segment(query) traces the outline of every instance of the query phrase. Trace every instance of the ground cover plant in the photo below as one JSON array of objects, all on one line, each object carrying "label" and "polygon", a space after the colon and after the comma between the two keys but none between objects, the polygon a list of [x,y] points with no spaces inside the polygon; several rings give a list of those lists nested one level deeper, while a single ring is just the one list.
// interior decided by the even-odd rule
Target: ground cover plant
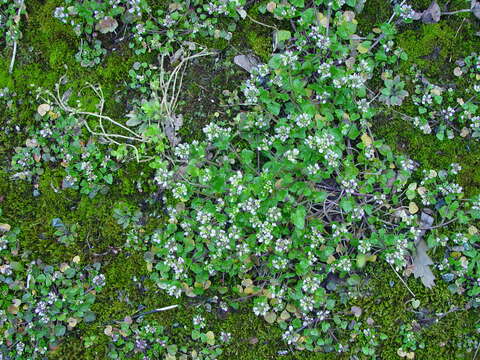
[{"label": "ground cover plant", "polygon": [[0,2],[1,51],[0,74],[0,289],[0,359],[480,359],[480,199],[478,94],[480,90],[478,43],[480,4],[476,1],[279,0],[267,1],[175,1],[17,0]]}]

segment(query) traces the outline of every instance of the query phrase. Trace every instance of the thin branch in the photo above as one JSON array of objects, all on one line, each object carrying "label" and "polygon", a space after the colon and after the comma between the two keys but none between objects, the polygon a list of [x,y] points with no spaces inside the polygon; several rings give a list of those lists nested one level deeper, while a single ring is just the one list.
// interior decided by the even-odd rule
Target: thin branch
[{"label": "thin branch", "polygon": [[172,305],[165,307],[156,309],[142,313],[132,316],[133,320],[134,319],[145,316],[151,314],[165,311],[177,308],[180,305]]},{"label": "thin branch", "polygon": [[[15,38],[13,46],[13,52],[9,68],[9,73],[11,74],[13,71],[13,69],[15,61],[17,49],[17,39]],[[22,9],[24,5],[24,0],[22,0],[20,4],[18,9],[17,16],[18,22],[17,21],[15,21],[18,26],[18,24],[19,20],[20,22],[20,14]]]},{"label": "thin branch", "polygon": [[460,13],[469,12],[471,12],[471,9],[460,9],[462,10],[458,10],[449,12],[442,12],[441,15],[452,15]]},{"label": "thin branch", "polygon": [[401,276],[398,273],[393,266],[389,263],[390,266],[397,276],[401,281],[413,297],[416,297],[414,293],[412,291],[408,286]]},{"label": "thin branch", "polygon": [[274,30],[278,30],[277,29],[275,26],[270,26],[272,25],[265,24],[256,20],[253,18],[247,13],[247,17],[253,22],[259,25],[274,29]]}]

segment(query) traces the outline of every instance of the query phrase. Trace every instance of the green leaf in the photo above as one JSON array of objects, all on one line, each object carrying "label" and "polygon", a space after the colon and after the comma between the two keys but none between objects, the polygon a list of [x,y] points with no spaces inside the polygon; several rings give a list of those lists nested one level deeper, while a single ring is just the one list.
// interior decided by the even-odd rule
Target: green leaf
[{"label": "green leaf", "polygon": [[276,33],[276,38],[278,42],[289,40],[291,37],[291,32],[287,30],[278,30]]},{"label": "green leaf", "polygon": [[299,208],[298,206],[291,216],[291,219],[296,228],[300,229],[304,229],[305,223],[306,213],[306,211],[305,207],[301,206]]},{"label": "green leaf", "polygon": [[363,268],[365,266],[367,259],[365,254],[358,254],[357,256],[356,263],[358,268]]},{"label": "green leaf", "polygon": [[253,159],[254,154],[253,151],[247,149],[243,149],[245,150],[242,150],[241,155],[242,162],[247,165],[251,164]]},{"label": "green leaf", "polygon": [[56,336],[60,337],[64,335],[66,331],[66,327],[63,325],[56,325],[54,329],[55,333],[55,337]]},{"label": "green leaf", "polygon": [[96,314],[91,311],[86,311],[84,316],[83,319],[86,323],[88,323],[93,322],[96,318]]},{"label": "green leaf", "polygon": [[111,185],[113,182],[113,178],[112,174],[108,174],[104,176],[104,179],[107,184]]}]

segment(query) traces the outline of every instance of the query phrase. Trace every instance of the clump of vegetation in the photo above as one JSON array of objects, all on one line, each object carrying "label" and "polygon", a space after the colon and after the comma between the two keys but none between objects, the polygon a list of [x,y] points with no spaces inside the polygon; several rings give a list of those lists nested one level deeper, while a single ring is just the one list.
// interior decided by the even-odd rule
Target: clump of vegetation
[{"label": "clump of vegetation", "polygon": [[[220,359],[237,353],[246,344],[257,345],[258,338],[232,338],[237,329],[223,328],[240,314],[272,330],[261,346],[271,346],[270,358],[298,352],[355,358],[420,358],[438,346],[441,356],[478,354],[479,321],[473,317],[480,305],[480,198],[477,191],[464,191],[461,160],[451,159],[439,169],[411,160],[378,136],[373,126],[380,118],[399,117],[446,143],[458,134],[465,143],[480,136],[477,108],[478,56],[472,52],[457,60],[450,86],[428,78],[397,44],[398,34],[417,20],[429,25],[448,15],[475,12],[475,3],[469,11],[444,10],[435,2],[421,12],[404,1],[381,6],[385,19],[358,30],[359,20],[369,3],[355,0],[269,1],[253,7],[245,1],[182,2],[62,0],[43,4],[67,29],[72,26],[81,46],[75,57],[82,75],[119,80],[104,94],[101,84],[86,83],[80,90],[64,75],[53,88],[22,89],[25,100],[10,96],[15,82],[9,82],[2,93],[7,105],[2,114],[9,117],[22,108],[22,123],[16,127],[15,153],[1,155],[11,181],[27,181],[34,186],[28,197],[8,206],[14,215],[0,213],[0,281],[2,285],[0,355],[17,359],[61,356],[79,346],[85,358]],[[229,67],[242,62],[233,84],[218,83],[222,99],[210,99],[212,111],[206,119],[200,110],[185,115],[191,99],[206,91],[194,78],[205,75],[188,67],[208,57]],[[22,227],[52,248],[79,253],[71,259],[50,263],[50,251],[31,251],[31,240],[7,224],[31,218],[21,204],[45,198],[63,200],[60,211]],[[1,32],[18,31],[12,45],[19,39],[19,15],[28,15],[22,1],[0,3],[11,22],[0,22]],[[96,67],[114,50],[129,60],[122,73]],[[452,328],[452,340],[439,339],[454,313],[469,319],[462,329]],[[253,24],[262,29],[262,41],[254,44],[250,30],[243,41],[232,33]],[[235,56],[241,43],[251,44],[264,61],[250,55]],[[72,218],[75,213],[101,217],[107,229],[95,229],[93,220]],[[218,38],[230,42],[232,48],[224,53],[213,49]],[[100,200],[107,203],[108,212],[96,212]],[[106,104],[126,103],[114,112]],[[10,119],[3,129],[12,130]],[[439,335],[430,339],[437,326]],[[263,42],[271,36],[271,46]]]},{"label": "clump of vegetation", "polygon": [[76,256],[71,262],[53,266],[44,264],[40,261],[25,262],[20,256],[17,238],[19,231],[15,229],[6,231],[6,224],[2,224],[2,233],[0,237],[1,264],[0,279],[2,291],[0,326],[3,336],[0,346],[0,354],[6,357],[38,359],[43,357],[49,351],[58,347],[63,336],[82,322],[91,322],[95,320],[95,314],[91,311],[91,307],[95,300],[96,293],[100,291],[105,284],[105,276],[99,272],[100,264],[95,264],[91,266],[80,266],[80,257]]}]

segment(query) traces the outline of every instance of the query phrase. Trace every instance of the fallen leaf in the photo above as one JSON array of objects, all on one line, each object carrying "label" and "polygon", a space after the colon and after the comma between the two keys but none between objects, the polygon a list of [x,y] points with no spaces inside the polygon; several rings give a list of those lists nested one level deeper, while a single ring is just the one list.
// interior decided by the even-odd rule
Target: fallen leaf
[{"label": "fallen leaf", "polygon": [[430,5],[428,9],[423,12],[422,17],[422,22],[426,24],[438,23],[440,20],[441,14],[441,10],[439,6],[436,1],[433,1]]},{"label": "fallen leaf", "polygon": [[95,29],[101,33],[104,34],[115,31],[115,30],[118,26],[118,22],[112,17],[110,16],[106,16],[105,18],[101,20],[96,24]]},{"label": "fallen leaf", "polygon": [[235,56],[233,60],[235,64],[239,66],[249,73],[252,73],[253,69],[259,65],[260,61],[253,55],[248,54],[246,55],[239,55]]},{"label": "fallen leaf", "polygon": [[267,312],[264,316],[264,318],[269,324],[273,324],[275,321],[277,317],[275,313],[271,312]]},{"label": "fallen leaf", "polygon": [[206,334],[207,342],[207,344],[212,345],[216,344],[215,343],[215,336],[213,332],[212,331],[208,331]]},{"label": "fallen leaf", "polygon": [[27,139],[25,143],[27,147],[31,147],[30,148],[38,146],[38,143],[36,139],[34,138],[30,139]]},{"label": "fallen leaf", "polygon": [[460,136],[464,138],[469,135],[470,132],[468,128],[464,127],[461,129]]},{"label": "fallen leaf", "polygon": [[409,207],[409,211],[412,215],[413,214],[417,213],[419,209],[415,202],[410,202]]},{"label": "fallen leaf", "polygon": [[42,104],[38,106],[37,111],[40,115],[40,116],[44,116],[50,109],[51,108],[49,104]]},{"label": "fallen leaf", "polygon": [[355,19],[355,13],[352,11],[346,11],[343,13],[343,17],[346,22],[353,22]]},{"label": "fallen leaf", "polygon": [[0,225],[0,232],[6,232],[10,231],[11,227],[9,224],[3,223],[1,224]]},{"label": "fallen leaf", "polygon": [[288,320],[290,318],[290,314],[285,310],[280,314],[280,318],[283,320]]},{"label": "fallen leaf", "polygon": [[362,309],[360,307],[356,306],[352,306],[351,309],[351,311],[356,318],[359,318],[360,317],[362,313]]},{"label": "fallen leaf", "polygon": [[66,263],[61,263],[59,267],[60,271],[63,273],[68,269],[71,267]]},{"label": "fallen leaf", "polygon": [[474,16],[480,19],[480,2],[477,0],[472,0],[471,3],[471,10]]},{"label": "fallen leaf", "polygon": [[18,314],[19,309],[18,307],[14,305],[10,305],[7,309],[7,310],[9,313],[14,315]]},{"label": "fallen leaf", "polygon": [[420,278],[425,287],[432,288],[435,284],[435,277],[431,270],[429,265],[433,265],[433,262],[427,253],[427,247],[426,242],[421,238],[416,245],[416,253],[413,259],[413,273],[415,278]]},{"label": "fallen leaf", "polygon": [[104,330],[104,334],[108,336],[112,336],[112,330],[113,330],[112,326],[108,325]]},{"label": "fallen leaf", "polygon": [[76,318],[70,317],[67,322],[68,322],[68,326],[71,328],[73,328],[77,325],[78,321]]},{"label": "fallen leaf", "polygon": [[268,12],[273,13],[276,7],[276,3],[274,2],[269,2],[266,7],[267,11],[270,11]]},{"label": "fallen leaf", "polygon": [[366,133],[361,136],[361,139],[365,146],[371,146],[373,142],[372,141],[371,137],[367,134]]}]

